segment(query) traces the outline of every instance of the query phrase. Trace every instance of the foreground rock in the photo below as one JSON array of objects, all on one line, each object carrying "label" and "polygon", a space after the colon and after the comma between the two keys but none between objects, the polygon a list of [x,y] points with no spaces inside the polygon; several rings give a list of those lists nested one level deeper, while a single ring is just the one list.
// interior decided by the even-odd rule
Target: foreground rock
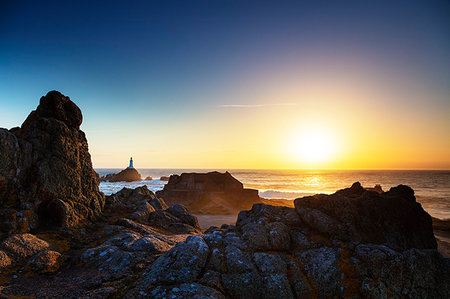
[{"label": "foreground rock", "polygon": [[243,184],[237,180],[228,173],[211,172],[209,173],[184,173],[180,175],[171,175],[169,180],[162,190],[157,192],[158,197],[163,198],[166,202],[171,204],[180,203],[187,207],[194,213],[207,214],[234,214],[243,209],[249,209],[253,204],[261,201],[258,195],[258,191],[253,189],[247,189],[243,188]]},{"label": "foreground rock", "polygon": [[117,193],[106,197],[108,206],[107,210],[119,211],[123,215],[128,214],[127,218],[131,220],[138,221],[144,224],[148,224],[173,233],[200,233],[200,227],[197,218],[189,213],[184,206],[177,204],[167,208],[165,201],[156,197],[156,195],[145,186],[134,189],[124,188]]},{"label": "foreground rock", "polygon": [[[415,200],[414,193],[409,187],[399,186],[383,193],[363,190],[357,182],[352,187],[327,196],[319,195],[297,199],[294,208],[255,204],[251,210],[241,212],[235,227],[211,228],[207,234],[188,238],[186,242],[180,243],[157,259],[154,264],[146,269],[134,287],[128,291],[126,298],[164,297],[168,294],[183,297],[189,297],[195,294],[218,298],[283,298],[336,297],[395,298],[405,297],[414,298],[447,298],[450,294],[450,263],[437,252],[430,217]],[[378,214],[378,218],[364,214],[366,209]],[[411,224],[412,218],[419,219],[422,223]]]},{"label": "foreground rock", "polygon": [[116,174],[109,174],[100,178],[102,182],[103,181],[116,182],[123,181],[128,182],[137,181],[141,181],[142,179],[141,174],[134,168],[127,168],[123,170]]},{"label": "foreground rock", "polygon": [[56,91],[52,91],[40,99],[40,103],[36,110],[30,114],[20,128],[14,128],[10,130],[0,129],[0,237],[18,233],[28,232],[40,226],[49,226],[72,227],[87,219],[92,219],[101,212],[104,204],[104,195],[98,190],[99,178],[93,169],[85,135],[80,129],[82,121],[82,115],[80,109],[67,97]]},{"label": "foreground rock", "polygon": [[[108,217],[96,227],[88,230],[82,239],[85,246],[80,250],[75,248],[80,241],[72,242],[72,249],[63,253],[65,261],[56,272],[50,272],[46,275],[21,275],[4,285],[0,295],[9,296],[116,298],[338,298],[450,298],[450,263],[440,255],[432,238],[433,231],[427,220],[429,216],[415,200],[412,190],[404,185],[383,193],[365,190],[356,183],[350,188],[329,195],[319,195],[297,199],[294,208],[256,204],[249,210],[240,212],[236,226],[224,224],[221,228],[213,227],[203,234],[169,233],[170,220],[152,223],[152,216],[156,211],[187,225],[196,226],[196,220],[184,207],[175,205],[169,208],[147,188],[125,189],[107,199],[105,209]],[[5,266],[10,276],[12,269],[41,269],[57,269],[57,256],[50,241],[39,240],[29,236],[15,238],[0,247],[1,261],[6,264],[14,256],[23,255],[20,266]],[[365,209],[378,213],[381,220],[364,215]],[[414,217],[425,222],[411,227],[409,220]],[[18,249],[29,238],[32,245]],[[393,228],[402,231],[401,237]],[[313,198],[321,203],[316,205]],[[346,209],[335,206],[343,205]]]}]

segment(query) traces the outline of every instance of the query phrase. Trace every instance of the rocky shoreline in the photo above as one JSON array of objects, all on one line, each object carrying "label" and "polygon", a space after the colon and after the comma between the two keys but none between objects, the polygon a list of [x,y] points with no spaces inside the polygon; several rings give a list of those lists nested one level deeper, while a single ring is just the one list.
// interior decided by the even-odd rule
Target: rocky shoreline
[{"label": "rocky shoreline", "polygon": [[[254,191],[244,191],[242,184],[227,174],[191,175],[169,179],[168,188],[184,189],[185,195],[177,198],[170,190],[155,194],[144,187],[123,190],[106,197],[98,190],[99,177],[93,170],[84,133],[79,129],[82,119],[81,110],[68,98],[53,90],[42,98],[36,111],[32,112],[21,127],[10,130],[0,129],[0,218],[1,222],[0,255],[0,295],[7,298],[25,297],[48,298],[322,298],[336,297],[357,298],[450,298],[450,260],[439,253],[435,234],[448,233],[448,223],[433,219],[416,200],[413,189],[402,184],[385,192],[363,188],[359,183],[330,195],[319,194],[296,199],[290,206],[255,203]],[[235,193],[240,200],[233,208],[245,206],[234,225],[213,226],[202,232],[197,219],[181,202],[198,209],[208,201],[194,202],[199,191],[219,194],[214,202],[222,204],[221,211],[226,209],[228,191]]]}]

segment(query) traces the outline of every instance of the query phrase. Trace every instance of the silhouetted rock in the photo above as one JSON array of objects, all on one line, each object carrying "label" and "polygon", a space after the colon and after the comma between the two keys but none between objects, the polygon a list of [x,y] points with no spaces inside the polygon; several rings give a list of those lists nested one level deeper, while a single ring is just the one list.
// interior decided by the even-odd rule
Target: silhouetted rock
[{"label": "silhouetted rock", "polygon": [[0,193],[0,230],[3,235],[7,235],[17,232],[27,232],[41,225],[71,227],[86,219],[91,219],[101,212],[104,202],[104,197],[98,188],[99,178],[93,169],[85,135],[79,128],[82,122],[82,115],[80,109],[67,97],[56,91],[52,91],[40,99],[40,103],[36,110],[32,111],[20,128],[14,128],[10,132],[4,129],[0,129]]},{"label": "silhouetted rock", "polygon": [[117,182],[120,181],[130,182],[135,181],[141,181],[142,179],[141,174],[134,168],[127,168],[123,170],[116,174],[109,174],[100,178],[101,181]]},{"label": "silhouetted rock", "polygon": [[313,229],[340,240],[351,240],[357,242],[380,244],[386,244],[392,248],[398,249],[417,248],[436,248],[436,242],[433,232],[431,216],[424,211],[420,204],[416,202],[414,192],[410,187],[402,185],[392,188],[387,192],[381,194],[363,189],[359,183],[355,183],[351,188],[341,190],[331,195],[317,195],[295,199],[295,208],[301,219]]},{"label": "silhouetted rock", "polygon": [[162,181],[169,181],[170,178],[166,176],[161,176],[160,179]]},{"label": "silhouetted rock", "polygon": [[249,209],[255,203],[260,201],[257,190],[243,188],[243,184],[237,180],[228,173],[211,172],[209,173],[184,173],[180,175],[171,175],[169,180],[162,190],[157,192],[158,197],[163,198],[167,203],[172,204],[179,203],[189,208],[189,210],[195,213],[216,214],[233,214],[242,209]]}]

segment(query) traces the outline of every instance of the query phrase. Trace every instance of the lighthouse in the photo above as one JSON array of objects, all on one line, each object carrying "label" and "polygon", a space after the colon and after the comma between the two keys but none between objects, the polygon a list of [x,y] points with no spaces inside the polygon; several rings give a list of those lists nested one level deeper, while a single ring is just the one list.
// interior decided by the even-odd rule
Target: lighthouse
[{"label": "lighthouse", "polygon": [[134,168],[133,165],[133,160],[131,156],[130,158],[129,167],[127,168]]}]

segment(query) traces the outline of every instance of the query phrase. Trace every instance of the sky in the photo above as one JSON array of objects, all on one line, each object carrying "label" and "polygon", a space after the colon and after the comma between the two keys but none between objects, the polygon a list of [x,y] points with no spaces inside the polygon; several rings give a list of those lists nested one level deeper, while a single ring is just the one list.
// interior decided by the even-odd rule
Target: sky
[{"label": "sky", "polygon": [[161,1],[0,1],[0,127],[10,128],[20,125],[48,91],[57,90],[68,96],[82,109],[84,120],[81,128],[86,133],[94,168],[125,167],[131,155],[137,168],[304,169],[450,169],[450,1],[240,1],[236,0],[182,1]]}]

